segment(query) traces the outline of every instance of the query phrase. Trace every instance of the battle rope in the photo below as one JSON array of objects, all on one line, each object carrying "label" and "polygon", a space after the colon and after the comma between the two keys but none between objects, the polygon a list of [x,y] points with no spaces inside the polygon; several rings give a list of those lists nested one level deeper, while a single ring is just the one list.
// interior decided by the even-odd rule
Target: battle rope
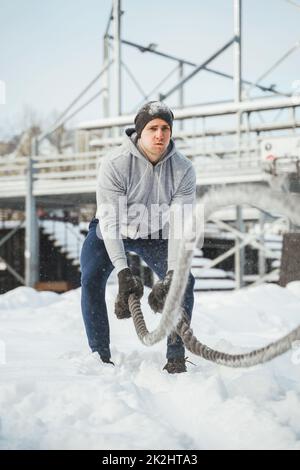
[{"label": "battle rope", "polygon": [[[193,331],[184,317],[182,308],[178,307],[182,302],[193,255],[193,249],[197,244],[201,234],[193,237],[192,229],[186,231],[185,238],[181,244],[177,266],[174,271],[173,278],[158,327],[152,332],[148,332],[141,309],[140,302],[133,294],[129,298],[129,307],[139,339],[146,345],[151,345],[159,341],[175,330],[182,338],[187,349],[205,359],[231,367],[249,367],[269,360],[289,350],[295,340],[300,339],[300,326],[291,331],[288,335],[264,347],[245,354],[232,355],[214,350],[203,344],[193,335]],[[226,187],[221,190],[213,190],[206,194],[202,200],[205,210],[205,221],[209,218],[215,211],[229,205],[242,205],[246,204],[288,217],[294,223],[300,226],[300,218],[299,203],[286,195],[281,193],[275,193],[258,185],[245,185],[247,186]],[[201,218],[202,210],[198,208],[195,215]],[[189,239],[188,250],[186,243]],[[192,221],[190,223],[192,228]]]},{"label": "battle rope", "polygon": [[[192,353],[212,362],[234,368],[241,367],[251,367],[255,365],[269,361],[279,355],[283,354],[292,348],[292,343],[297,340],[300,340],[300,325],[282,338],[262,348],[243,354],[229,354],[215,350],[202,343],[194,336],[193,331],[185,319],[181,318],[176,327],[176,332],[182,339],[186,348]],[[131,312],[135,328],[139,338],[144,344],[144,337],[149,333],[146,326],[140,306],[140,301],[132,294],[129,300],[129,308]]]}]

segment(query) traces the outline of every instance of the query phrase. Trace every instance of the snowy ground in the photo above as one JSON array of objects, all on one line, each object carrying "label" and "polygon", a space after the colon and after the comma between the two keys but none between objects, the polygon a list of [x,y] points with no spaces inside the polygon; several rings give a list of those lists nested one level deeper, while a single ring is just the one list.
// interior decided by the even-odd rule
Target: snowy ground
[{"label": "snowy ground", "polygon": [[[89,354],[80,313],[80,289],[61,295],[50,293],[38,293],[28,288],[19,288],[0,296],[0,415],[0,449],[245,449],[300,449],[300,347],[293,350],[265,365],[236,370],[214,365],[188,353],[188,357],[197,365],[188,365],[189,373],[172,376],[161,370],[165,362],[165,341],[149,349],[140,344],[135,334],[131,320],[117,321],[112,312],[117,287],[109,285],[106,298],[110,307],[112,351],[116,367],[101,364],[95,354]],[[239,352],[265,344],[285,334],[300,323],[300,282],[294,282],[284,289],[274,285],[267,285],[237,292],[197,294],[192,325],[197,336],[210,346],[231,352]],[[159,320],[144,303],[147,323],[152,330]]]}]

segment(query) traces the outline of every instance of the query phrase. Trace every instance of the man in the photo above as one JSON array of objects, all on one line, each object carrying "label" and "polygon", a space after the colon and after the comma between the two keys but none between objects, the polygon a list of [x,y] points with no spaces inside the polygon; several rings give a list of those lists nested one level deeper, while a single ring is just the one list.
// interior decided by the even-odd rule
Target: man
[{"label": "man", "polygon": [[[171,221],[170,212],[175,206],[191,205],[195,202],[196,182],[195,172],[190,161],[176,150],[174,142],[171,138],[174,117],[172,112],[163,102],[156,101],[145,104],[135,116],[135,129],[126,129],[124,143],[110,155],[106,156],[100,166],[97,190],[97,216],[90,222],[88,234],[83,246],[81,257],[82,285],[82,312],[90,348],[94,352],[98,352],[103,363],[111,363],[109,326],[105,296],[106,282],[112,270],[116,268],[119,284],[119,293],[115,308],[118,318],[128,318],[130,314],[128,307],[128,298],[131,293],[141,296],[140,284],[133,275],[127,263],[126,251],[136,252],[158,276],[160,280],[154,287],[149,297],[150,306],[156,311],[161,311],[171,282],[180,240],[177,236],[174,217]],[[164,368],[170,373],[186,372],[184,348],[181,338],[176,335],[169,335],[167,342],[167,363]],[[193,291],[194,278],[190,273],[182,306],[190,319],[194,301]]]}]

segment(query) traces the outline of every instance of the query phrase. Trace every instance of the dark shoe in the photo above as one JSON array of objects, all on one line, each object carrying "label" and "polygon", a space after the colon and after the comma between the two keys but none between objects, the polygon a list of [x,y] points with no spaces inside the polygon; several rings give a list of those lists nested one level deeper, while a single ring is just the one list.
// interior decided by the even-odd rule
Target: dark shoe
[{"label": "dark shoe", "polygon": [[114,366],[116,365],[111,361],[109,357],[102,356],[99,354],[101,361],[104,363],[112,364]]},{"label": "dark shoe", "polygon": [[167,372],[171,374],[178,373],[186,372],[187,371],[186,366],[186,359],[183,357],[179,357],[181,358],[169,358],[166,364],[163,369],[163,370],[167,370]]}]

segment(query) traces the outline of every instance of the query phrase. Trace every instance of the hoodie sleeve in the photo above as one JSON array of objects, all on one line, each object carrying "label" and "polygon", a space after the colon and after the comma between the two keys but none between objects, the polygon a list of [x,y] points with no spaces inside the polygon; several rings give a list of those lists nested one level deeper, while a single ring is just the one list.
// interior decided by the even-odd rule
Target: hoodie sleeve
[{"label": "hoodie sleeve", "polygon": [[175,268],[185,223],[188,220],[195,205],[196,199],[196,174],[193,166],[191,164],[186,171],[172,200],[170,208],[169,233],[168,254],[168,270],[174,270]]},{"label": "hoodie sleeve", "polygon": [[127,204],[125,184],[121,177],[116,170],[110,160],[104,158],[99,170],[96,195],[97,199],[97,216],[99,219],[100,228],[104,243],[109,256],[112,263],[116,269],[117,273],[128,266],[125,250],[121,235],[121,216],[127,213]]}]

